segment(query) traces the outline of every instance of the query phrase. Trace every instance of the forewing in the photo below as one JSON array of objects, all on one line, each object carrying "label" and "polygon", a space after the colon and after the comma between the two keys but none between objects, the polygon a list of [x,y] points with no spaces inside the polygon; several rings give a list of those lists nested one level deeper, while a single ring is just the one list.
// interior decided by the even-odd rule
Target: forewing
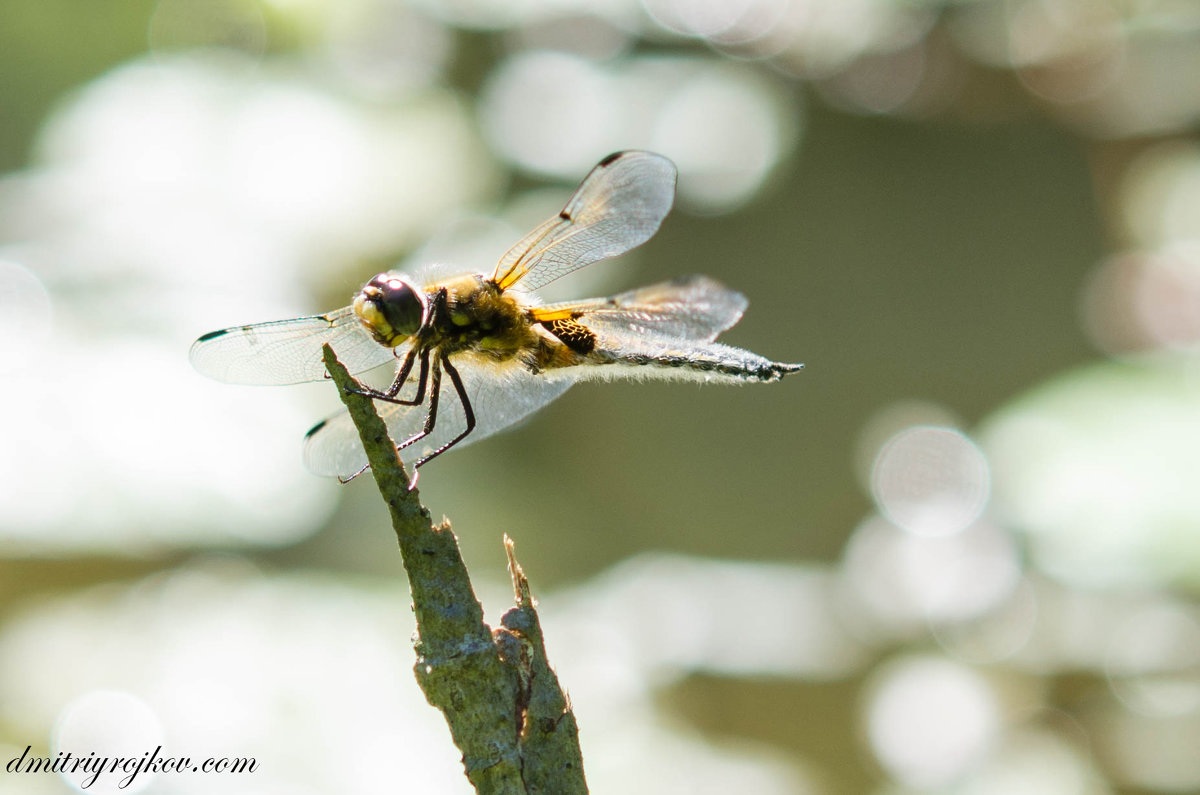
[{"label": "forewing", "polygon": [[645,334],[684,340],[710,342],[740,319],[748,303],[743,295],[706,276],[693,275],[633,290],[605,299],[538,306],[532,310],[536,319],[578,318],[579,322],[601,335],[616,335],[623,336]]},{"label": "forewing", "polygon": [[[533,374],[515,363],[500,367],[484,360],[461,356],[450,359],[461,375],[477,422],[476,427],[458,446],[481,440],[518,422],[564,393],[575,380],[577,374],[563,374],[552,378]],[[303,454],[306,466],[317,475],[348,477],[357,473],[368,463],[356,429],[347,413],[341,412],[318,424],[306,436]],[[444,374],[436,425],[431,435],[402,450],[400,456],[407,466],[453,439],[466,428],[465,413],[449,377]],[[405,406],[376,401],[376,407],[388,427],[390,436],[398,444],[419,433],[424,426],[428,405]]]},{"label": "forewing", "polygon": [[393,350],[376,342],[365,329],[350,306],[329,314],[234,327],[204,335],[193,344],[190,353],[191,364],[202,374],[224,382],[258,385],[283,385],[322,380],[326,376],[321,347],[329,342],[340,361],[353,373],[362,372],[394,360]]},{"label": "forewing", "polygon": [[645,242],[654,234],[672,206],[677,172],[672,162],[663,156],[644,151],[625,151],[606,157],[588,174],[560,214],[546,221],[509,250],[497,265],[494,279],[503,290],[517,284],[526,289],[533,290],[575,270],[599,260],[619,255]]}]

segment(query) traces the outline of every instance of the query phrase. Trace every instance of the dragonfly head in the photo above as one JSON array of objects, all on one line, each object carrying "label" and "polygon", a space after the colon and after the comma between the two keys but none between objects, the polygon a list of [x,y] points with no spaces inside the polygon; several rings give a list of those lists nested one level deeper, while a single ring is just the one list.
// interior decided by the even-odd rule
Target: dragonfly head
[{"label": "dragonfly head", "polygon": [[355,312],[376,340],[390,347],[395,347],[420,330],[428,319],[428,300],[424,292],[402,277],[382,272],[370,280],[354,299],[353,306]]}]

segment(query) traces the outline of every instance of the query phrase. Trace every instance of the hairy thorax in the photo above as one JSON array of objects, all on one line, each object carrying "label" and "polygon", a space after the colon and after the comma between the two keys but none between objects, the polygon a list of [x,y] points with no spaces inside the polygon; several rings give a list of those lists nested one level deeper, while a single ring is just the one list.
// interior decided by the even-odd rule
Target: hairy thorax
[{"label": "hairy thorax", "polygon": [[515,293],[501,291],[493,281],[477,275],[466,275],[428,286],[431,291],[446,290],[444,312],[435,312],[431,329],[432,344],[448,354],[471,353],[499,362],[518,360],[531,371],[536,372],[579,364],[580,357],[542,323],[538,322]]}]

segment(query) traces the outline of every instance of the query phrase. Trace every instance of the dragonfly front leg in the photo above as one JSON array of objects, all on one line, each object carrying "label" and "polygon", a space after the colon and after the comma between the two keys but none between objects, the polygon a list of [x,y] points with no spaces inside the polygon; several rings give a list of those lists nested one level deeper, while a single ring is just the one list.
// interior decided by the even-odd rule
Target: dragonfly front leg
[{"label": "dragonfly front leg", "polygon": [[426,389],[429,373],[429,349],[425,348],[420,353],[420,368],[417,380],[417,390],[415,396],[411,399],[401,399],[396,397],[403,386],[412,367],[412,360],[416,350],[410,352],[406,358],[405,363],[392,385],[383,393],[375,396],[376,399],[399,405],[420,405],[425,402]]},{"label": "dragonfly front leg", "polygon": [[[420,459],[413,464],[414,471],[421,466],[452,447],[464,439],[476,426],[476,418],[467,393],[459,373],[444,354],[439,354],[439,358],[435,365],[435,372],[439,372],[443,366],[450,378],[463,408],[466,421],[466,426],[465,430],[448,442]],[[431,403],[436,401],[436,387],[435,396]]]},{"label": "dragonfly front leg", "polygon": [[[429,391],[429,407],[427,412],[423,430],[397,445],[397,450],[402,450],[428,436],[434,429],[436,422],[441,386],[441,376],[442,370],[440,364],[444,360],[441,356],[432,365],[432,381]],[[422,382],[418,388],[423,400],[425,386],[425,376],[428,369],[423,363],[422,372]],[[423,358],[423,362],[427,362],[427,352]]]},{"label": "dragonfly front leg", "polygon": [[[435,427],[441,380],[441,370],[435,360],[433,371],[430,405],[422,431],[397,445],[397,451],[403,450],[431,433]],[[423,403],[429,374],[429,352],[427,348],[420,353],[421,367],[418,378],[417,395],[413,400],[409,401],[389,397],[387,393],[371,392],[357,392],[372,398],[400,405],[418,405]],[[416,352],[414,348],[408,355],[390,391],[398,392],[407,379],[407,375],[411,370]],[[370,467],[368,463],[349,477],[338,476],[339,482],[346,484],[361,475]],[[409,483],[410,491],[416,484],[416,470],[415,465]]]},{"label": "dragonfly front leg", "polygon": [[[352,390],[356,394],[399,405],[419,405],[423,403],[425,398],[425,387],[427,382],[429,366],[429,352],[427,348],[420,351],[414,346],[404,357],[401,367],[389,388],[383,391],[372,389],[368,387]],[[396,398],[408,379],[418,355],[421,365],[417,381],[417,394],[411,399]]]},{"label": "dragonfly front leg", "polygon": [[[423,430],[396,446],[398,452],[429,436],[435,428],[441,389],[441,376],[442,370],[441,363],[445,362],[445,358],[440,356],[434,362],[432,368],[432,383],[430,387],[429,405]],[[409,490],[414,489],[417,483],[418,475],[417,467],[433,456],[426,456],[415,463],[412,468],[408,486]],[[421,384],[419,386],[419,394],[423,400],[427,370],[428,353],[422,356]],[[457,372],[451,378],[457,382]]]}]

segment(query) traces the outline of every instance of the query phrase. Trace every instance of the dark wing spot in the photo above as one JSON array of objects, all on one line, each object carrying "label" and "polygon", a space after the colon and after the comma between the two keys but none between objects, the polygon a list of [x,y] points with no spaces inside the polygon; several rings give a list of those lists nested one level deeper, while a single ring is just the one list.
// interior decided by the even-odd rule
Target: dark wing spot
[{"label": "dark wing spot", "polygon": [[569,221],[571,220],[571,216],[569,212],[564,208],[559,214],[559,216],[562,220]]},{"label": "dark wing spot", "polygon": [[618,151],[608,155],[599,162],[597,167],[605,167],[624,155],[625,151]]},{"label": "dark wing spot", "polygon": [[229,333],[230,329],[225,329],[207,333],[198,338],[197,342],[203,342],[223,336]]},{"label": "dark wing spot", "polygon": [[543,322],[542,325],[572,350],[581,354],[586,354],[594,350],[596,343],[596,336],[591,330],[581,324],[575,318],[565,318]]},{"label": "dark wing spot", "polygon": [[305,435],[306,439],[311,437],[318,432],[327,424],[328,420],[322,420],[311,428]]}]

